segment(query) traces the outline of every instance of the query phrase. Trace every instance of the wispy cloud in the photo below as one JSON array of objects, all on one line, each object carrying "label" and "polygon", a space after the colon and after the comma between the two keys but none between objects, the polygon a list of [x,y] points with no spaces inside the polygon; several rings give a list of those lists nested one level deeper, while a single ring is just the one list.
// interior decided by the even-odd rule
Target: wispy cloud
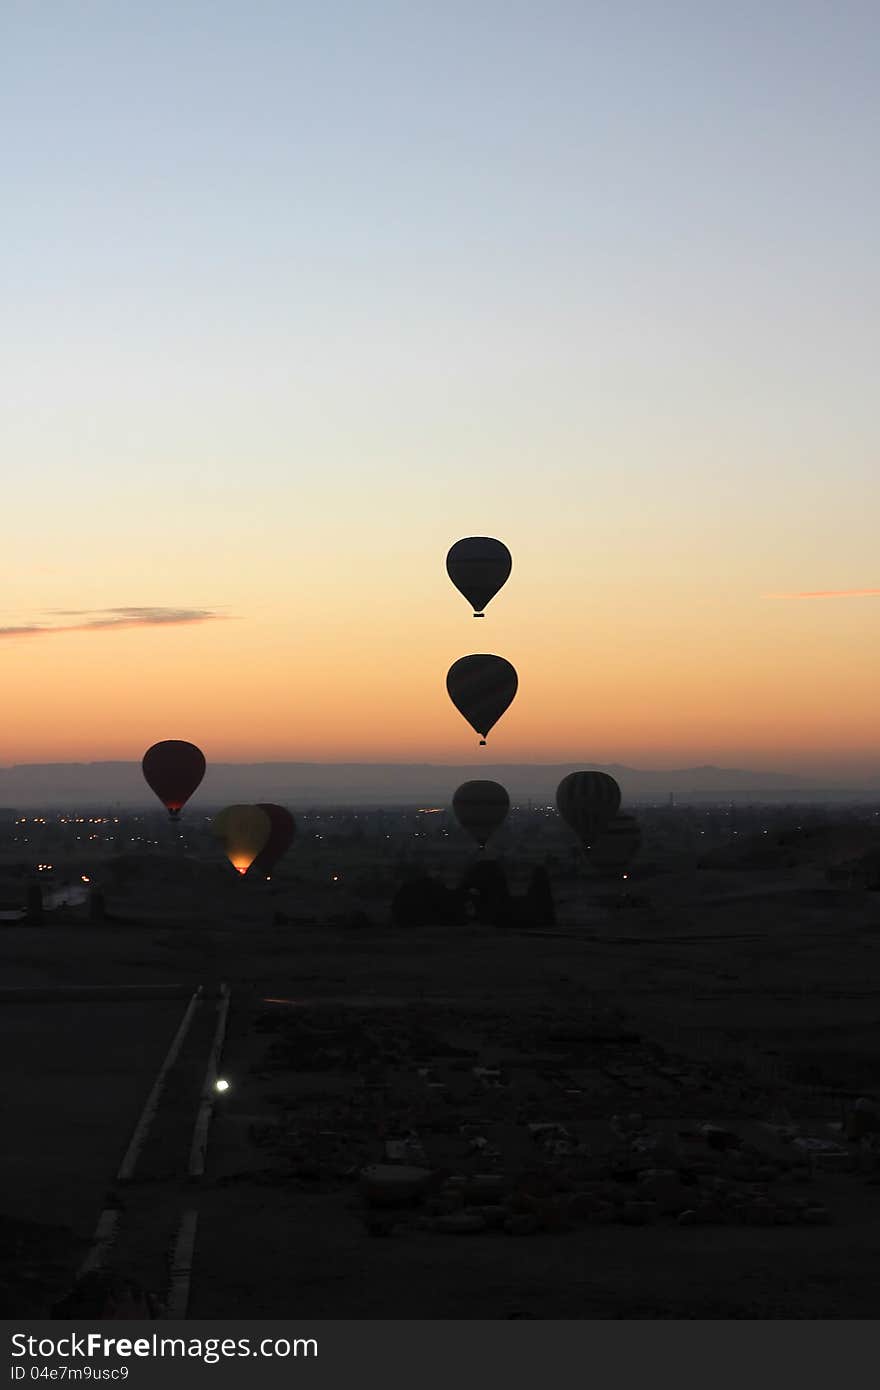
[{"label": "wispy cloud", "polygon": [[47,636],[68,633],[115,630],[149,626],[169,626],[200,623],[224,619],[226,615],[207,609],[160,607],[114,607],[100,610],[51,610],[51,617],[74,617],[84,619],[75,623],[37,622],[18,625],[0,626],[0,638]]},{"label": "wispy cloud", "polygon": [[816,599],[874,597],[880,597],[880,588],[870,588],[866,589],[833,590],[819,591],[805,591],[773,593],[766,596],[771,597],[794,599]]}]

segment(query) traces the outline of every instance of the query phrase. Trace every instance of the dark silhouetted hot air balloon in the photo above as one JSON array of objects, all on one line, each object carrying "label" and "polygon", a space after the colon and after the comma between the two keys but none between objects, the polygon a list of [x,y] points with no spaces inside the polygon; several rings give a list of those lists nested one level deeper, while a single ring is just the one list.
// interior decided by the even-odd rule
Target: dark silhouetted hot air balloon
[{"label": "dark silhouetted hot air balloon", "polygon": [[569,774],[561,781],[557,790],[557,805],[560,815],[579,837],[585,848],[589,849],[596,838],[618,812],[621,796],[619,786],[613,778],[601,771],[577,771]]},{"label": "dark silhouetted hot air balloon", "polygon": [[206,760],[200,749],[192,743],[178,740],[166,740],[149,747],[142,760],[143,775],[151,789],[165,806],[172,820],[176,820],[183,806],[201,783],[206,769]]},{"label": "dark silhouetted hot air balloon", "polygon": [[518,678],[514,667],[502,657],[486,654],[477,654],[464,657],[455,662],[446,675],[447,691],[453,703],[467,721],[481,736],[481,744],[485,744],[488,733],[512,702],[518,687]]},{"label": "dark silhouetted hot air balloon", "polygon": [[458,822],[477,842],[482,850],[487,841],[503,822],[508,813],[510,805],[509,795],[503,786],[491,780],[471,780],[461,784],[454,794],[452,804]]},{"label": "dark silhouetted hot air balloon", "polygon": [[609,821],[603,830],[597,835],[590,852],[590,862],[597,873],[619,875],[623,873],[636,855],[641,845],[641,831],[638,821],[633,815],[619,814]]},{"label": "dark silhouetted hot air balloon", "polygon": [[270,833],[267,841],[253,862],[252,868],[254,872],[262,872],[269,876],[277,863],[285,854],[294,840],[296,829],[294,817],[286,808],[275,804],[259,803],[260,808],[268,815],[270,822]]},{"label": "dark silhouetted hot air balloon", "polygon": [[212,829],[223,841],[226,855],[239,874],[244,875],[267,843],[271,832],[272,825],[269,815],[258,805],[235,804],[223,809],[214,820]]},{"label": "dark silhouetted hot air balloon", "polygon": [[503,543],[490,537],[469,537],[458,541],[450,549],[446,558],[447,573],[455,586],[474,608],[474,617],[483,617],[485,608],[509,577],[512,567],[512,559],[509,551]]}]

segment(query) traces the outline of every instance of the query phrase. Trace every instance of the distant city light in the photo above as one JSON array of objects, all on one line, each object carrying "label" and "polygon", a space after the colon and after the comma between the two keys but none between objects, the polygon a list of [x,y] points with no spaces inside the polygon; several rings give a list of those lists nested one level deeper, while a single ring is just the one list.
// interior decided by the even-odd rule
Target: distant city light
[{"label": "distant city light", "polygon": [[89,876],[83,875],[81,875],[81,881],[84,883],[88,883],[91,881],[90,880]]},{"label": "distant city light", "polygon": [[218,1078],[215,1082],[215,1089],[217,1092],[224,1093],[229,1089],[229,1082],[223,1078]]}]

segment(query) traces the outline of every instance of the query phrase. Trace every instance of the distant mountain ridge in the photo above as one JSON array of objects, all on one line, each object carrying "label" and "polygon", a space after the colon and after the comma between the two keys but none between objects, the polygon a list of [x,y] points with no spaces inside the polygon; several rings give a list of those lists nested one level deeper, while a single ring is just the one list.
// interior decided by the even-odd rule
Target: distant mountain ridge
[{"label": "distant mountain ridge", "polygon": [[[474,762],[466,764],[264,762],[260,763],[209,763],[207,773],[191,804],[211,808],[233,801],[277,801],[300,807],[347,804],[376,805],[427,802],[448,803],[456,787],[466,779],[485,778],[502,782],[514,801],[533,800],[552,802],[560,779],[579,767],[606,771],[618,781],[625,801],[665,800],[670,794],[683,801],[732,798],[762,800],[880,799],[880,783],[867,781],[858,785],[812,782],[794,775],[705,766],[657,771],[632,768],[617,764],[603,765],[586,761],[552,764]],[[144,783],[139,762],[108,761],[87,763],[20,764],[0,769],[0,806],[12,808],[98,806],[114,804],[134,808],[158,804]]]}]

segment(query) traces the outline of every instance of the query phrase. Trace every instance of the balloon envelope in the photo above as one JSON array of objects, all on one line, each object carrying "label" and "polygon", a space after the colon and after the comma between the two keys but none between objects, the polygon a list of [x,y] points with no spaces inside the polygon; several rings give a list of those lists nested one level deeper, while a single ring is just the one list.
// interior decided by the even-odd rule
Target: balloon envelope
[{"label": "balloon envelope", "polygon": [[147,783],[169,812],[175,819],[183,806],[202,781],[206,768],[206,760],[200,749],[192,743],[178,740],[166,740],[155,744],[148,749],[142,760],[142,771]]},{"label": "balloon envelope", "polygon": [[246,873],[268,841],[271,830],[271,822],[267,813],[258,805],[234,804],[221,811],[215,819],[213,829],[224,841],[225,853],[235,869],[242,875]]},{"label": "balloon envelope", "polygon": [[238,808],[231,806],[225,808],[214,816],[210,827],[212,834],[221,839],[225,839],[227,831],[226,829],[228,816],[229,812]]},{"label": "balloon envelope", "polygon": [[468,722],[482,737],[483,742],[491,729],[510,705],[518,689],[518,678],[514,667],[503,658],[488,654],[474,654],[462,658],[455,662],[447,674],[447,691],[454,705]]},{"label": "balloon envelope", "polygon": [[577,771],[569,774],[561,781],[557,790],[557,805],[560,815],[575,832],[587,849],[618,812],[621,796],[619,787],[615,780],[607,774],[597,771]]},{"label": "balloon envelope", "polygon": [[483,610],[509,577],[512,567],[512,558],[506,546],[496,539],[488,537],[469,537],[458,541],[450,549],[446,558],[447,573],[455,586],[475,609],[475,616],[482,616]]},{"label": "balloon envelope", "polygon": [[590,862],[599,873],[621,873],[636,855],[641,845],[641,829],[635,817],[627,814],[621,814],[614,817],[596,837],[590,853]]},{"label": "balloon envelope", "polygon": [[470,780],[461,785],[454,794],[452,803],[454,812],[460,824],[477,842],[483,848],[489,838],[502,824],[508,813],[510,805],[509,795],[503,786],[491,780]]},{"label": "balloon envelope", "polygon": [[286,808],[274,804],[260,803],[259,807],[268,815],[270,822],[270,831],[269,838],[253,862],[254,871],[269,873],[288,850],[295,837],[296,829],[294,817]]}]

